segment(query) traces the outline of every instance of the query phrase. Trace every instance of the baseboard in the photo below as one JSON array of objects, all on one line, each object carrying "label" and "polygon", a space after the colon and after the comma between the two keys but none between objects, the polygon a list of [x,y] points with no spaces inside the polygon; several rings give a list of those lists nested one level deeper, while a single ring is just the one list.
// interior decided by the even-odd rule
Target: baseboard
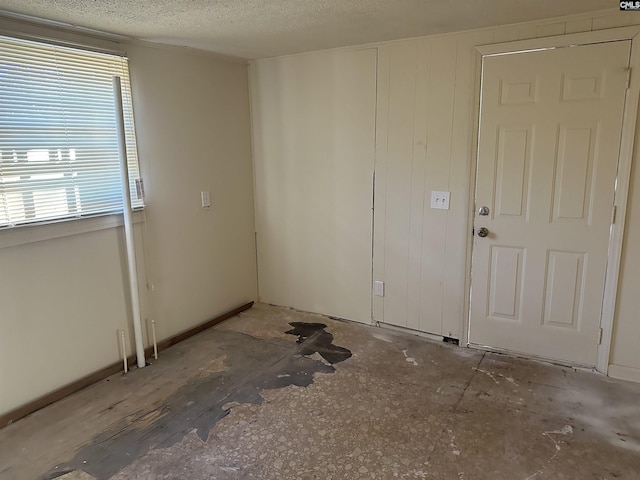
[{"label": "baseboard", "polygon": [[380,322],[376,322],[377,326],[386,329],[407,334],[418,336],[432,341],[439,342],[443,342],[444,337],[441,335],[434,334],[417,330],[411,328],[394,325],[388,323]]},{"label": "baseboard", "polygon": [[636,368],[628,367],[619,365],[611,364],[608,369],[608,376],[618,379],[630,381],[640,383],[640,369]]},{"label": "baseboard", "polygon": [[[123,367],[123,361],[118,361],[47,394],[0,416],[0,429],[30,414],[62,399],[95,383],[121,371]],[[252,307],[255,302],[250,302],[167,339],[157,342],[158,353],[199,333]],[[136,359],[134,354],[128,357],[128,365],[136,365]],[[145,354],[148,358],[153,352],[153,346],[145,348]]]}]

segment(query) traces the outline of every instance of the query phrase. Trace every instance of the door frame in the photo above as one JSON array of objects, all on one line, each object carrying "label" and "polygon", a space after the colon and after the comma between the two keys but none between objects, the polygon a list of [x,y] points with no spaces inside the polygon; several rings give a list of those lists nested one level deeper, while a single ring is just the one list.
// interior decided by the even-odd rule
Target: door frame
[{"label": "door frame", "polygon": [[618,286],[627,209],[627,204],[633,156],[640,156],[640,145],[635,145],[638,107],[640,96],[640,25],[619,28],[509,42],[485,45],[475,47],[475,71],[474,80],[475,90],[473,112],[468,212],[467,225],[467,247],[465,281],[465,315],[462,328],[463,338],[467,346],[470,346],[471,298],[471,272],[474,238],[472,234],[475,215],[475,202],[479,127],[482,72],[482,59],[485,55],[520,52],[531,50],[558,48],[616,41],[631,40],[630,64],[631,72],[629,84],[625,98],[614,202],[616,212],[615,220],[610,231],[607,265],[600,323],[602,334],[601,342],[598,346],[596,370],[607,375],[608,370],[613,333]]}]

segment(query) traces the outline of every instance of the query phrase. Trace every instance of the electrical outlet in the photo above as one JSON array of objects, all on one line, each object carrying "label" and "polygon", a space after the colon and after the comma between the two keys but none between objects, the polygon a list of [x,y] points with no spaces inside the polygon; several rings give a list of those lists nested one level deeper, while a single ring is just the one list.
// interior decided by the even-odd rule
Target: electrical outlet
[{"label": "electrical outlet", "polygon": [[211,206],[210,197],[210,192],[208,191],[201,191],[201,200],[202,208],[208,208]]},{"label": "electrical outlet", "polygon": [[449,206],[450,192],[446,191],[431,191],[431,203],[430,207],[433,209],[443,209],[448,210]]},{"label": "electrical outlet", "polygon": [[383,297],[384,295],[384,282],[380,281],[374,281],[374,295],[377,296]]}]

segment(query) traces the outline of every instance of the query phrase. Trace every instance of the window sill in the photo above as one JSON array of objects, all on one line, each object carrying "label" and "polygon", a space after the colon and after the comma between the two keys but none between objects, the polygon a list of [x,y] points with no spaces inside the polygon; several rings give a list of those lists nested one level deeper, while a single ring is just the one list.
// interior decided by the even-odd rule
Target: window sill
[{"label": "window sill", "polygon": [[[46,224],[26,225],[10,229],[0,230],[0,249],[6,248],[75,235],[123,226],[124,222],[122,213],[118,214],[113,214],[69,220]],[[144,210],[135,210],[133,213],[133,224],[139,224],[144,222]]]}]

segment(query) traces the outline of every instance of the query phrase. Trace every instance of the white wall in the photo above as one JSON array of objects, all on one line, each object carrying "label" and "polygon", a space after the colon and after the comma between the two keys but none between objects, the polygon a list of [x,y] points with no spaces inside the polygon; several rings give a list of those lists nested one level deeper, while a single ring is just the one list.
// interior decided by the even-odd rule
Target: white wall
[{"label": "white wall", "polygon": [[[324,291],[326,279],[325,262],[313,262],[314,246],[306,242],[290,242],[291,231],[301,224],[305,238],[323,237],[325,227],[340,218],[340,213],[317,224],[308,218],[302,221],[290,212],[306,212],[315,197],[293,196],[291,183],[300,180],[300,174],[288,166],[314,147],[314,139],[303,135],[284,137],[287,132],[325,131],[333,126],[336,117],[302,115],[300,91],[318,89],[325,98],[358,96],[375,79],[377,96],[376,115],[359,120],[367,125],[376,120],[375,168],[376,172],[373,279],[385,281],[385,298],[373,297],[373,319],[436,334],[462,338],[465,318],[467,240],[470,234],[467,223],[473,152],[472,140],[475,93],[474,46],[639,24],[637,16],[615,11],[607,14],[573,16],[510,26],[385,43],[373,46],[378,53],[376,78],[362,77],[361,84],[328,82],[301,76],[295,71],[361,51],[349,48],[253,62],[252,99],[261,109],[253,112],[256,174],[258,232],[273,227],[266,237],[258,236],[260,293],[263,300],[326,313],[336,314],[309,301],[310,292]],[[636,286],[640,283],[640,255],[626,248],[612,362],[640,373],[640,311]],[[636,193],[628,217],[627,246],[640,241],[640,202]],[[430,190],[451,191],[450,211],[439,211],[428,209]],[[304,191],[329,188],[324,177],[308,177]],[[365,230],[359,222],[341,234],[364,240]],[[364,284],[370,277],[364,266],[351,274],[353,283]],[[323,252],[322,258],[347,258],[351,253],[346,249]],[[323,170],[324,159],[304,156],[311,169]],[[286,165],[265,179],[265,171],[285,161]],[[362,175],[369,173],[369,164],[363,160]],[[363,182],[360,197],[368,196]],[[281,144],[266,145],[264,138]],[[364,291],[360,307],[364,313]],[[305,286],[296,290],[298,280]],[[359,137],[351,143],[355,149]],[[275,228],[274,218],[282,228]]]},{"label": "white wall", "polygon": [[[431,333],[459,338],[464,307],[467,212],[471,150],[470,145],[471,112],[473,93],[473,68],[472,45],[491,42],[491,32],[475,32],[470,34],[441,36],[382,45],[379,49],[378,124],[376,158],[376,188],[374,280],[385,280],[385,297],[374,297],[373,317],[378,321]],[[451,191],[449,210],[430,210],[430,193],[434,191]]]},{"label": "white wall", "polygon": [[[180,49],[132,46],[128,50],[138,145],[147,202],[144,248],[148,272],[150,316],[156,319],[159,337],[166,338],[257,297],[249,105],[247,66]],[[200,193],[203,189],[211,192],[211,209],[201,209]]]},{"label": "white wall", "polygon": [[[131,45],[125,46],[39,29],[39,33],[107,47],[129,50],[130,65],[140,161],[147,195],[146,223],[136,225],[144,319],[155,318],[159,339],[167,338],[257,297],[256,285],[250,129],[247,66],[183,49]],[[130,321],[123,232],[120,227],[102,228],[109,220],[79,222],[0,232],[0,415],[120,359],[117,330],[125,328],[131,341],[133,334]],[[200,208],[200,190],[211,190],[212,207],[208,210]],[[25,25],[14,24],[11,30],[34,31]],[[88,228],[95,231],[70,234]]]},{"label": "white wall", "polygon": [[364,322],[370,322],[372,180],[375,126],[375,77],[376,49],[363,49],[286,57],[254,62],[251,67],[258,252],[259,290],[262,301]]},{"label": "white wall", "polygon": [[124,269],[121,262],[123,236],[120,229],[113,228],[0,249],[0,305],[2,305],[0,327],[0,413],[4,413],[28,401],[115,361],[119,356],[117,330],[127,327],[127,313],[125,299]]},{"label": "white wall", "polygon": [[616,377],[640,382],[640,251],[638,247],[640,243],[640,163],[637,158],[640,153],[640,125],[636,134],[636,153],[632,170],[625,229],[625,233],[616,310],[616,321],[614,326],[612,350],[609,370],[609,374]]}]

